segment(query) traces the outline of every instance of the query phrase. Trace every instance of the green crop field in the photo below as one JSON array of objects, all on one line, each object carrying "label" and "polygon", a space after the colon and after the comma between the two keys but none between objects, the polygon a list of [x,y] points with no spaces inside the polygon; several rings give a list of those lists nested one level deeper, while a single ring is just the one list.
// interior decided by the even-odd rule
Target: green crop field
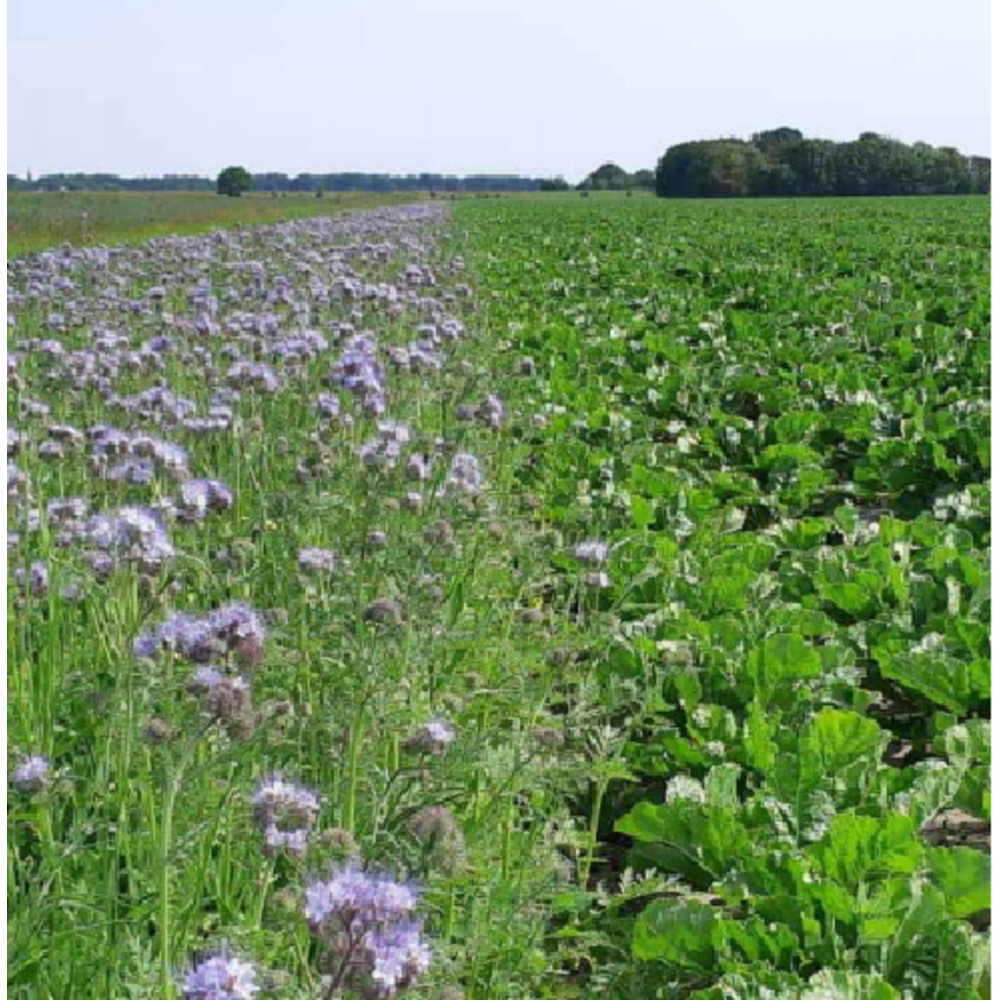
[{"label": "green crop field", "polygon": [[69,242],[80,246],[141,241],[155,236],[199,234],[222,227],[268,223],[324,215],[334,215],[350,209],[360,209],[412,202],[420,199],[413,194],[351,192],[328,193],[320,200],[312,194],[290,194],[275,198],[263,193],[251,193],[238,198],[221,197],[213,193],[161,192],[7,192],[8,259]]},{"label": "green crop field", "polygon": [[[154,199],[121,200],[88,244],[8,262],[8,993],[21,999],[433,997],[437,1000],[971,1000],[989,995],[990,645],[990,208],[988,198],[690,201],[568,194],[435,201],[170,239],[223,219],[152,215]],[[268,219],[271,200],[170,197]],[[40,220],[11,231],[17,247],[43,246]],[[152,231],[155,241],[111,248],[112,237]],[[77,237],[53,221],[52,243]],[[10,199],[17,219],[35,202]],[[301,202],[273,202],[285,219]]]}]

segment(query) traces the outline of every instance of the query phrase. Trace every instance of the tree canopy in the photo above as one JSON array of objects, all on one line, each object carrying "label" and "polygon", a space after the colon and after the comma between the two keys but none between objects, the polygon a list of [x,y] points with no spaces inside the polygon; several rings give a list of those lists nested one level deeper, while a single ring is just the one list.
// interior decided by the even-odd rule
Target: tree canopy
[{"label": "tree canopy", "polygon": [[253,184],[252,176],[245,168],[237,166],[230,166],[221,171],[217,178],[216,189],[218,194],[233,197],[238,197],[252,188]]},{"label": "tree canopy", "polygon": [[654,185],[654,179],[653,172],[647,169],[639,170],[632,175],[613,162],[607,162],[593,171],[582,181],[577,185],[577,189],[583,191],[601,191],[608,190],[613,191],[630,190],[634,188],[645,188],[652,189]]},{"label": "tree canopy", "polygon": [[986,194],[990,191],[990,159],[982,157],[969,157],[950,147],[936,148],[925,143],[906,144],[870,131],[863,132],[856,141],[839,143],[821,139],[806,139],[798,129],[784,127],[753,134],[750,141],[732,138],[682,143],[668,148],[656,167],[656,194],[667,197],[745,197],[762,196]]}]

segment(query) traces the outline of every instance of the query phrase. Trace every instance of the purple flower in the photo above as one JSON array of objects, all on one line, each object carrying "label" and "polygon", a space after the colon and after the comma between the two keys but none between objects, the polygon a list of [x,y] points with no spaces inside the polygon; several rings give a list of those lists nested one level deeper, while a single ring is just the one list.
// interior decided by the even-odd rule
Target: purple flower
[{"label": "purple flower", "polygon": [[95,515],[86,524],[83,534],[85,539],[114,559],[115,557],[136,563],[143,572],[154,573],[160,570],[173,558],[175,551],[157,514],[148,508],[123,507],[116,510]]},{"label": "purple flower", "polygon": [[11,781],[17,791],[28,794],[40,792],[48,786],[51,780],[51,764],[46,758],[40,755],[29,755],[21,758],[14,770]]},{"label": "purple flower", "polygon": [[333,572],[336,567],[336,554],[331,550],[320,548],[306,548],[299,551],[297,560],[300,569],[304,572],[319,575],[328,575]]},{"label": "purple flower", "polygon": [[446,485],[452,491],[468,495],[475,495],[481,491],[483,484],[483,475],[476,457],[468,453],[457,453],[453,458]]},{"label": "purple flower", "polygon": [[605,542],[592,540],[583,542],[577,545],[574,551],[575,558],[580,562],[589,565],[598,566],[605,563],[609,554],[609,547]]},{"label": "purple flower", "polygon": [[398,883],[387,877],[367,873],[352,865],[332,871],[330,879],[314,881],[307,887],[305,915],[313,929],[319,933],[345,931],[349,933],[358,930],[366,931],[370,926],[391,924],[408,917],[416,910],[419,898],[415,889],[403,883]]},{"label": "purple flower", "polygon": [[192,967],[185,976],[182,989],[185,1000],[253,1000],[261,988],[256,984],[256,968],[250,963],[224,953],[207,957]]},{"label": "purple flower", "polygon": [[252,608],[241,602],[234,602],[200,617],[182,612],[174,612],[157,628],[138,637],[134,645],[134,654],[140,658],[150,658],[159,650],[171,651],[193,662],[206,663],[215,658],[231,655],[247,666],[256,666],[263,659],[263,648],[266,632],[262,619]]},{"label": "purple flower", "polygon": [[369,932],[362,942],[370,956],[372,982],[387,996],[393,996],[398,989],[408,987],[429,968],[431,961],[430,951],[421,938],[421,927],[418,923],[406,922],[387,930]]},{"label": "purple flower", "polygon": [[217,480],[207,479],[192,479],[182,483],[179,510],[180,517],[184,520],[191,521],[202,520],[209,511],[226,511],[232,506],[233,496],[226,486]]},{"label": "purple flower", "polygon": [[274,774],[262,782],[252,796],[251,801],[255,820],[263,827],[275,826],[283,830],[303,828],[307,830],[313,826],[319,814],[320,800],[313,792],[286,780],[279,774]]},{"label": "purple flower", "polygon": [[330,949],[339,964],[338,976],[345,987],[367,996],[391,997],[414,982],[430,966],[431,954],[421,935],[421,926],[413,917],[419,901],[415,888],[380,875],[368,874],[351,865],[333,870],[329,879],[312,882],[307,888],[304,912],[311,929]]}]

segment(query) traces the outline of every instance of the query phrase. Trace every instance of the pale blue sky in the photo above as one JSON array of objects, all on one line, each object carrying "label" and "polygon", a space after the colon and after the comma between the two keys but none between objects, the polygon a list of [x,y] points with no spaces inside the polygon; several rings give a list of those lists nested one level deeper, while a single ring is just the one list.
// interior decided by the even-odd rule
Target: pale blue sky
[{"label": "pale blue sky", "polygon": [[573,181],[610,158],[628,169],[651,166],[670,143],[791,125],[811,135],[843,140],[868,130],[989,154],[989,0],[574,0],[427,0],[8,0],[8,173],[102,170],[124,174],[179,172],[213,173],[233,162],[257,171],[509,172],[541,176],[562,173]]}]

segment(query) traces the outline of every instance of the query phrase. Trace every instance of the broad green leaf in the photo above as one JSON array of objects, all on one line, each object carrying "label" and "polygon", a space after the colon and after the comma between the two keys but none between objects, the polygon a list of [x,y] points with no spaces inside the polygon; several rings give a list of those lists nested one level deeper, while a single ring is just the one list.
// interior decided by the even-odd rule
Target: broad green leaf
[{"label": "broad green leaf", "polygon": [[687,968],[706,970],[713,968],[716,958],[712,932],[716,917],[715,910],[703,904],[670,900],[658,900],[644,910],[636,923],[633,939],[633,953],[642,960],[657,960]]},{"label": "broad green leaf", "polygon": [[913,873],[919,865],[923,849],[915,834],[915,825],[909,817],[893,814],[880,818],[843,813],[835,817],[828,833],[821,844],[815,846],[812,851],[826,876],[853,891],[858,889],[864,882],[893,874]]},{"label": "broad green leaf", "polygon": [[819,652],[797,633],[779,633],[768,637],[750,653],[748,666],[752,677],[760,690],[770,691],[780,685],[788,685],[798,681],[819,677],[821,672],[821,658]]},{"label": "broad green leaf", "polygon": [[877,975],[836,970],[824,970],[812,977],[798,1000],[899,1000],[900,994],[892,985]]},{"label": "broad green leaf", "polygon": [[660,806],[645,801],[638,804],[615,824],[616,831],[631,836],[646,846],[640,852],[643,857],[654,861],[665,870],[676,872],[704,885],[721,878],[751,851],[750,833],[734,810],[678,799]]},{"label": "broad green leaf", "polygon": [[959,918],[967,917],[979,911],[990,909],[990,856],[984,853],[964,846],[928,848],[927,857],[934,883],[944,894],[949,914]]}]

